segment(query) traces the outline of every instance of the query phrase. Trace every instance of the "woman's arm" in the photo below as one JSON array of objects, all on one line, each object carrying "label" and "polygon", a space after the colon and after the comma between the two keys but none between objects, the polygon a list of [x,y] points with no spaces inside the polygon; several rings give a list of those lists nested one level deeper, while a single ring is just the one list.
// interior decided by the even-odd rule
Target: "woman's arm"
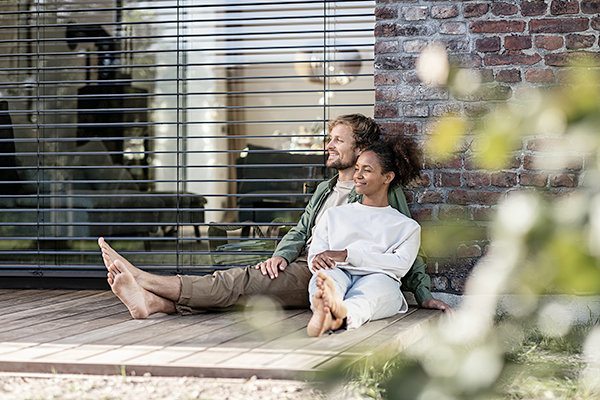
[{"label": "woman's arm", "polygon": [[394,250],[390,253],[379,253],[352,247],[348,248],[348,255],[345,261],[357,268],[376,271],[376,270],[390,274],[397,277],[399,279],[405,275],[411,267],[415,260],[419,251],[420,243],[420,226],[414,222],[409,231],[399,239],[399,241],[393,246]]}]

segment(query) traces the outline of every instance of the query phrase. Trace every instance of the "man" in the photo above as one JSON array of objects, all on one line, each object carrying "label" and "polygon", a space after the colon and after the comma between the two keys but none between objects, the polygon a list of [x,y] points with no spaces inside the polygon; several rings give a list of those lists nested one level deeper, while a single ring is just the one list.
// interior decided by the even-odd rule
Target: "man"
[{"label": "man", "polygon": [[[309,308],[307,287],[312,275],[306,261],[307,248],[310,244],[312,232],[325,209],[360,200],[361,196],[355,193],[353,180],[354,166],[361,151],[380,138],[381,133],[377,124],[371,119],[359,114],[338,117],[329,123],[330,140],[326,147],[329,154],[326,166],[338,170],[338,175],[318,186],[298,224],[283,237],[271,258],[254,266],[217,271],[211,275],[195,276],[157,276],[136,268],[100,238],[99,243],[108,272],[108,281],[113,291],[125,304],[134,318],[144,318],[155,312],[188,314],[211,309],[223,309],[236,304],[242,304],[249,298],[256,295],[264,295],[278,300],[281,305],[288,308]],[[413,293],[421,307],[452,311],[450,306],[432,297],[430,291],[430,280],[425,271],[425,258],[421,251],[410,271],[406,274],[404,282]],[[401,187],[389,193],[389,204],[406,215],[411,216]]]}]

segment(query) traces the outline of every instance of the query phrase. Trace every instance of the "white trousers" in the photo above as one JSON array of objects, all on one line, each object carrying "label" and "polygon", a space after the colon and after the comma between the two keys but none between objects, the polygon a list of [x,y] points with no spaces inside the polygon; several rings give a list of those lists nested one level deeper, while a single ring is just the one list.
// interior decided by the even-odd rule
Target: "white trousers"
[{"label": "white trousers", "polygon": [[[408,307],[400,289],[400,283],[396,280],[383,273],[374,273],[366,275],[353,275],[342,269],[337,268],[330,270],[322,270],[334,279],[336,291],[343,300],[347,308],[347,329],[354,329],[371,320],[383,319],[394,315],[399,312],[406,312]],[[318,289],[316,285],[317,274],[313,274],[308,287],[311,304],[315,293]]]}]

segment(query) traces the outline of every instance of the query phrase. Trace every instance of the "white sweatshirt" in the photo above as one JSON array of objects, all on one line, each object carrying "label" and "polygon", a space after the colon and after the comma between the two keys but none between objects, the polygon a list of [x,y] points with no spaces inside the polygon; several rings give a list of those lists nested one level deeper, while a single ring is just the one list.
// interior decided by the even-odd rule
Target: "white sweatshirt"
[{"label": "white sweatshirt", "polygon": [[308,256],[308,264],[312,271],[312,261],[317,254],[327,250],[347,250],[347,257],[345,262],[336,262],[336,268],[341,268],[355,275],[363,275],[375,272],[381,272],[399,281],[401,277],[405,275],[415,261],[420,245],[420,227],[418,223],[389,206],[385,207],[370,207],[357,202],[327,209],[316,228]]}]

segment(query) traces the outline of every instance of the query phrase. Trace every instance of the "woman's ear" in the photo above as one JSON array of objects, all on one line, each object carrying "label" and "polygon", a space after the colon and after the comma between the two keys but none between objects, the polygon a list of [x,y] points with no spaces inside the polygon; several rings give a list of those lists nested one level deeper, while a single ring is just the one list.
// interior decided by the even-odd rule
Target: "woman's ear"
[{"label": "woman's ear", "polygon": [[386,184],[390,184],[393,180],[395,177],[395,173],[392,171],[390,171],[384,174],[385,177],[384,182]]}]

